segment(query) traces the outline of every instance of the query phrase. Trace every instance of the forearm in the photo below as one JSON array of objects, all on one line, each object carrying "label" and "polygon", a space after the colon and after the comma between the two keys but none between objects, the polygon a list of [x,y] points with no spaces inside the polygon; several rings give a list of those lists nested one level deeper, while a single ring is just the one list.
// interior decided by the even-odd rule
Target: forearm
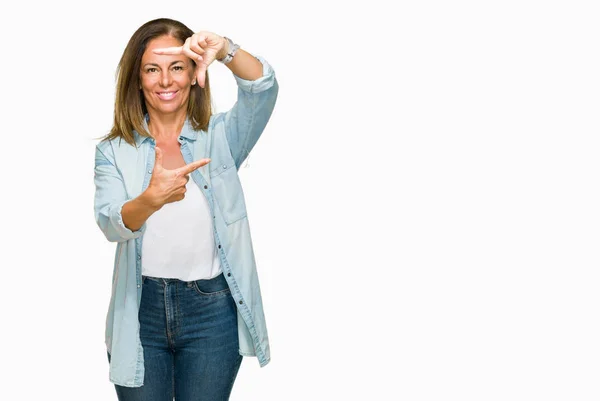
[{"label": "forearm", "polygon": [[[262,63],[249,53],[240,48],[237,51],[231,62],[225,65],[227,67],[237,76],[243,79],[251,81],[255,80],[263,76],[263,67]],[[225,45],[224,50],[225,52],[218,56],[225,56],[228,45]]]},{"label": "forearm", "polygon": [[146,191],[139,196],[127,202],[123,205],[121,213],[124,225],[131,231],[135,231],[139,230],[149,217],[158,210],[161,208]]}]

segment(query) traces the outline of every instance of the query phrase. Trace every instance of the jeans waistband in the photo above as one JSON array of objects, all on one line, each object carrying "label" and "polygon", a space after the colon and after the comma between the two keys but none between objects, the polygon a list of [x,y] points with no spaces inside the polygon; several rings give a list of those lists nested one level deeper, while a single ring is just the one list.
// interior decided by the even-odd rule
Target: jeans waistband
[{"label": "jeans waistband", "polygon": [[225,282],[223,273],[221,272],[220,274],[212,278],[208,279],[203,279],[188,281],[181,280],[177,278],[165,278],[161,277],[143,276],[143,280],[147,279],[155,281],[167,283],[174,282],[181,282],[185,283],[201,281],[218,281],[223,280]]}]

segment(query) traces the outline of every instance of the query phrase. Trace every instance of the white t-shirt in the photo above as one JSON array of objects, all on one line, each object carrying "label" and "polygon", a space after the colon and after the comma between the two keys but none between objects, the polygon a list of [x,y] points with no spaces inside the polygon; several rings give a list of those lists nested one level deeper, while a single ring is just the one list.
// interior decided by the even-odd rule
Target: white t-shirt
[{"label": "white t-shirt", "polygon": [[183,200],[166,204],[159,210],[151,215],[146,222],[146,228],[142,243],[142,274],[146,276],[169,278],[175,278],[185,281],[190,281],[213,278],[222,272],[221,266],[214,240],[213,227],[213,221],[208,201],[191,177],[186,186],[187,191]]}]

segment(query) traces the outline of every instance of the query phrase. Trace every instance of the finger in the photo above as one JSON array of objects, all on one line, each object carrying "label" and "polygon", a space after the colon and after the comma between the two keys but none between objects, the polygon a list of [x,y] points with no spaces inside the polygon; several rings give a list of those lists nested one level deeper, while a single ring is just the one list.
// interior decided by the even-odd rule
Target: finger
[{"label": "finger", "polygon": [[181,185],[181,187],[186,188],[189,181],[189,174],[185,174],[181,177],[183,178]]},{"label": "finger", "polygon": [[162,167],[163,160],[163,156],[162,151],[159,147],[155,147],[155,160],[154,169],[156,169],[158,167]]},{"label": "finger", "polygon": [[[204,48],[202,46],[202,42],[201,42],[193,37],[192,38],[190,42],[190,49],[194,52],[200,55],[203,55],[205,52]],[[203,45],[206,46],[206,45],[207,44]]]},{"label": "finger", "polygon": [[202,56],[196,53],[190,49],[191,42],[191,38],[187,38],[183,46],[183,51],[182,49],[183,54],[195,61],[198,65],[198,62],[202,61]]},{"label": "finger", "polygon": [[178,46],[180,47],[172,47],[155,49],[152,51],[156,54],[167,55],[174,55],[183,54],[183,46]]},{"label": "finger", "polygon": [[201,63],[197,65],[197,69],[196,74],[197,80],[200,87],[204,88],[205,83],[206,69],[206,65],[205,63]]},{"label": "finger", "polygon": [[186,186],[187,188],[187,182],[189,181],[190,177],[189,175],[185,175],[182,177],[183,179],[180,185],[179,185],[180,187],[185,189]]},{"label": "finger", "polygon": [[206,159],[201,159],[188,164],[185,166],[178,169],[176,171],[180,174],[188,174],[209,163],[212,160],[209,158],[204,158]]}]

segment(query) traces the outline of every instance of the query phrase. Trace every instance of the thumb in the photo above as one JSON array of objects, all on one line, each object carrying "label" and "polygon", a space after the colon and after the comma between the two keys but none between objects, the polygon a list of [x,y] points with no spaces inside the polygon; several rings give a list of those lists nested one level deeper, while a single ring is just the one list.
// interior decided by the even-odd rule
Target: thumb
[{"label": "thumb", "polygon": [[155,160],[154,169],[157,169],[158,166],[162,167],[163,160],[163,156],[162,151],[159,147],[155,147]]},{"label": "thumb", "polygon": [[198,83],[200,87],[204,88],[205,84],[205,81],[207,66],[204,62],[200,62],[198,66],[197,67],[196,75]]}]

